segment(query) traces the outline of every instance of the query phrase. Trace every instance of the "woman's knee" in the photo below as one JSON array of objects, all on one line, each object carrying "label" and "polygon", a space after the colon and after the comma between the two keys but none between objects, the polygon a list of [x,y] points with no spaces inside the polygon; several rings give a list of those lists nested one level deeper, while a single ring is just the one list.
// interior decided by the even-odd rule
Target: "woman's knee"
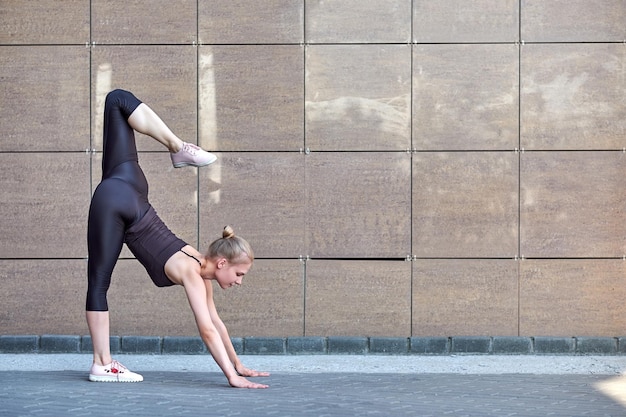
[{"label": "woman's knee", "polygon": [[120,89],[114,89],[107,94],[105,102],[105,106],[108,107],[118,105],[123,102],[126,97],[130,94],[128,91]]},{"label": "woman's knee", "polygon": [[126,90],[120,89],[114,89],[107,94],[105,101],[105,109],[118,108],[124,116],[127,119],[134,110],[138,107],[141,102],[134,94]]},{"label": "woman's knee", "polygon": [[107,295],[108,287],[103,287],[93,286],[89,285],[87,293],[86,302],[86,311],[108,311]]}]

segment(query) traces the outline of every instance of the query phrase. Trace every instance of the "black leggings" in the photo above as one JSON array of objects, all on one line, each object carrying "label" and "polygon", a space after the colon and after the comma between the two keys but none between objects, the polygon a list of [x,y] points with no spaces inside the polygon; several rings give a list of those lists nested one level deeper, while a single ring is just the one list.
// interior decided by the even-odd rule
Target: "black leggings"
[{"label": "black leggings", "polygon": [[128,123],[128,118],[141,103],[132,93],[122,90],[114,90],[107,95],[104,114],[103,173],[102,180],[94,192],[90,206],[88,222],[88,287],[86,305],[87,311],[108,311],[106,295],[110,284],[111,276],[124,242],[146,269],[157,286],[174,285],[165,274],[163,267],[171,255],[187,244],[175,236],[158,217],[148,200],[148,184],[138,162],[134,131]]}]

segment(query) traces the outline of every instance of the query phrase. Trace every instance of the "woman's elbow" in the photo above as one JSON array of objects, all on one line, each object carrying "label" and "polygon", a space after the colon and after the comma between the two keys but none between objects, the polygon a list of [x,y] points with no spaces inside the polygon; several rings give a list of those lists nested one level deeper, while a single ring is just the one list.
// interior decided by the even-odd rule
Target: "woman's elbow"
[{"label": "woman's elbow", "polygon": [[200,337],[201,337],[203,341],[207,342],[215,340],[215,339],[220,337],[219,333],[215,327],[210,327],[206,326],[208,327],[203,327],[199,328]]}]

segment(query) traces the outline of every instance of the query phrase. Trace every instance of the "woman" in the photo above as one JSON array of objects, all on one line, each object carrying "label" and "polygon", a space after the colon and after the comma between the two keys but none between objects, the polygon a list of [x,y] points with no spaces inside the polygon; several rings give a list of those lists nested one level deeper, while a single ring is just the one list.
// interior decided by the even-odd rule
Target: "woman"
[{"label": "woman", "polygon": [[144,266],[156,286],[183,285],[201,336],[211,354],[232,387],[251,388],[267,388],[267,385],[253,383],[244,377],[269,376],[265,373],[245,368],[236,354],[227,331],[215,308],[211,281],[215,280],[224,289],[241,283],[244,275],[248,272],[254,259],[253,251],[245,240],[236,236],[228,225],[224,230],[223,236],[212,243],[205,256],[174,235],[160,219],[148,201],[148,183],[138,163],[134,131],[149,135],[170,149],[172,162],[175,167],[208,165],[216,160],[215,156],[194,145],[182,142],[151,109],[128,91],[114,90],[107,95],[104,114],[103,177],[92,198],[88,222],[88,288],[86,306],[86,317],[93,344],[93,362],[88,380],[99,382],[141,382],[142,376],[129,370],[111,357],[109,342],[109,316],[106,295],[114,267],[124,243]]}]

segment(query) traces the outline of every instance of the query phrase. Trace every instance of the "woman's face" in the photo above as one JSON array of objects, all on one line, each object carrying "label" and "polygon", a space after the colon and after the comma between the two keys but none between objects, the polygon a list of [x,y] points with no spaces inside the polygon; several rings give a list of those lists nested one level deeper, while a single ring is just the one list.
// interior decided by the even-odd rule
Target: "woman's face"
[{"label": "woman's face", "polygon": [[226,289],[236,285],[241,285],[244,275],[248,272],[252,265],[250,262],[246,263],[231,263],[223,258],[217,261],[217,268],[215,274],[216,280],[221,288]]}]

